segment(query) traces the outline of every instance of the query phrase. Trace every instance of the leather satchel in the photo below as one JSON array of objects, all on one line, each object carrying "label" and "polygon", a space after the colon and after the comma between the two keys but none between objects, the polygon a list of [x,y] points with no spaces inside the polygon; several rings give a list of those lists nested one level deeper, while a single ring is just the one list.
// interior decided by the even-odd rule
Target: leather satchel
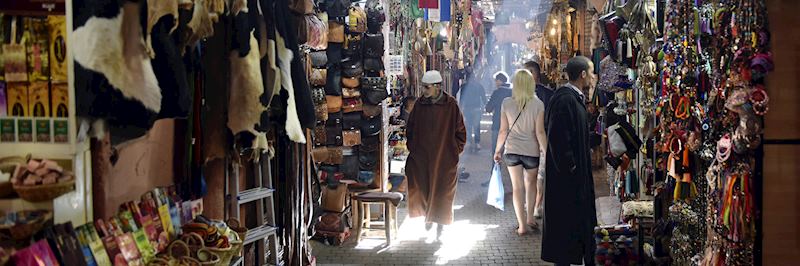
[{"label": "leather satchel", "polygon": [[310,52],[310,56],[311,62],[313,68],[326,68],[326,66],[328,62],[327,52],[325,51],[312,51],[314,52]]},{"label": "leather satchel", "polygon": [[389,96],[385,88],[381,87],[378,88],[374,87],[362,87],[362,97],[367,103],[377,105],[379,104]]},{"label": "leather satchel", "polygon": [[382,33],[377,33],[375,34],[366,34],[365,41],[365,56],[369,58],[381,58],[384,53],[384,37]]},{"label": "leather satchel", "polygon": [[325,89],[326,94],[331,95],[342,96],[341,77],[341,70],[338,65],[330,64],[327,69]]},{"label": "leather satchel", "polygon": [[383,61],[379,58],[367,58],[365,59],[364,60],[364,70],[371,74],[369,75],[372,76],[377,76],[383,69],[384,71],[384,66]]},{"label": "leather satchel", "polygon": [[343,212],[346,208],[346,201],[348,190],[346,185],[342,185],[331,188],[326,186],[322,188],[322,192],[321,207],[326,211],[339,212]]},{"label": "leather satchel", "polygon": [[363,8],[356,5],[354,5],[349,8],[348,13],[348,31],[355,33],[363,33],[367,31],[367,15]]},{"label": "leather satchel", "polygon": [[382,144],[380,140],[380,136],[378,135],[371,136],[362,134],[362,144],[359,149],[360,151],[369,152],[377,151],[380,145]]},{"label": "leather satchel", "polygon": [[354,150],[351,154],[345,154],[343,159],[343,163],[339,166],[340,170],[344,175],[345,179],[353,180],[357,180],[359,169],[359,165],[358,152]]},{"label": "leather satchel", "polygon": [[386,17],[384,9],[380,4],[378,0],[371,0],[366,3],[367,23],[368,32],[373,33],[380,32],[384,22],[386,21]]},{"label": "leather satchel", "polygon": [[322,146],[324,147],[320,147],[312,149],[312,157],[315,162],[329,164],[341,164],[343,160],[343,155],[341,147],[326,147]]},{"label": "leather satchel", "polygon": [[363,134],[369,136],[373,136],[377,135],[381,132],[382,126],[382,117],[380,116],[375,116],[375,117],[362,121],[361,128]]},{"label": "leather satchel", "polygon": [[335,43],[344,43],[345,41],[344,25],[336,21],[335,21],[330,20],[328,24],[328,42]]},{"label": "leather satchel", "polygon": [[342,97],[345,98],[356,98],[361,97],[360,89],[356,87],[357,88],[350,88],[346,87],[344,88],[343,89],[343,93]]},{"label": "leather satchel", "polygon": [[345,98],[347,99],[342,99],[342,110],[344,113],[357,112],[363,111],[363,103],[361,99],[359,98]]},{"label": "leather satchel", "polygon": [[327,77],[327,69],[312,68],[309,75],[309,82],[310,82],[312,86],[324,86],[326,85]]},{"label": "leather satchel", "polygon": [[306,23],[308,27],[308,34],[307,41],[306,45],[312,49],[321,50],[325,50],[328,44],[327,33],[328,32],[327,17],[323,15],[324,18],[322,18],[317,15],[310,15],[306,17]]},{"label": "leather satchel", "polygon": [[327,105],[327,109],[329,113],[334,113],[338,112],[342,110],[342,104],[343,104],[341,96],[329,95],[325,95]]},{"label": "leather satchel", "polygon": [[354,129],[356,130],[345,130],[342,132],[343,142],[343,146],[351,147],[360,145],[361,143],[361,133],[359,129]]},{"label": "leather satchel", "polygon": [[376,151],[366,152],[362,150],[360,150],[359,155],[359,159],[360,169],[362,170],[371,171],[376,170],[376,168],[378,160],[378,153],[376,149]]},{"label": "leather satchel", "polygon": [[320,217],[320,221],[316,224],[315,229],[318,235],[326,236],[327,237],[331,237],[333,233],[345,233],[341,238],[336,240],[341,242],[349,236],[349,230],[350,226],[346,223],[349,221],[348,212],[344,211],[345,212],[326,212]]},{"label": "leather satchel", "polygon": [[324,126],[317,125],[314,129],[314,144],[317,146],[321,146],[325,144],[327,140],[326,129]]},{"label": "leather satchel", "polygon": [[343,123],[343,129],[346,130],[351,130],[360,129],[362,120],[361,113],[357,112],[353,112],[351,113],[343,114],[342,125]]},{"label": "leather satchel", "polygon": [[348,0],[325,0],[325,8],[328,15],[331,19],[342,20],[349,15],[349,7],[352,1]]},{"label": "leather satchel", "polygon": [[360,77],[343,77],[341,81],[344,87],[351,88],[358,88],[360,85]]},{"label": "leather satchel", "polygon": [[329,119],[324,123],[328,126],[337,126],[341,128],[342,127],[343,119],[343,114],[340,110],[340,112],[329,113]]},{"label": "leather satchel", "polygon": [[382,106],[378,105],[368,104],[363,104],[363,117],[366,118],[371,118],[377,116],[379,116],[382,112]]},{"label": "leather satchel", "polygon": [[345,77],[358,77],[362,76],[363,72],[363,70],[361,62],[357,60],[350,59],[342,61],[342,76]]},{"label": "leather satchel", "polygon": [[342,146],[343,144],[343,133],[342,129],[341,124],[337,124],[339,125],[326,125],[326,145],[329,146]]},{"label": "leather satchel", "polygon": [[344,46],[345,49],[344,54],[351,58],[357,59],[361,58],[363,51],[363,38],[361,33],[351,33],[346,35],[346,38]]},{"label": "leather satchel", "polygon": [[315,6],[313,0],[289,0],[289,9],[296,14],[301,15],[309,15],[314,14],[314,8]]},{"label": "leather satchel", "polygon": [[329,117],[327,103],[323,102],[321,103],[315,104],[315,112],[316,120],[319,121],[327,121]]}]

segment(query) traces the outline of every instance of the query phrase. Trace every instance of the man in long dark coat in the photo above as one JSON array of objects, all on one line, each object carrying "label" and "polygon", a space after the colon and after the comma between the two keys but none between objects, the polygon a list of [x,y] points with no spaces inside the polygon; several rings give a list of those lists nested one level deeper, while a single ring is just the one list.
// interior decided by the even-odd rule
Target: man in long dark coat
[{"label": "man in long dark coat", "polygon": [[587,57],[577,56],[568,61],[566,69],[570,82],[556,90],[547,107],[545,121],[548,139],[543,227],[542,259],[559,265],[579,264],[594,265],[594,255],[596,247],[592,231],[596,225],[595,200],[590,154],[587,115],[584,95],[594,80],[593,67],[592,63]]},{"label": "man in long dark coat", "polygon": [[421,80],[425,86],[423,97],[418,100],[410,114],[406,127],[407,145],[410,153],[406,164],[406,175],[408,179],[408,201],[409,217],[425,216],[428,227],[437,222],[438,228],[437,237],[441,234],[442,226],[451,224],[453,220],[453,203],[455,195],[457,182],[457,167],[459,160],[459,156],[463,150],[466,142],[466,131],[461,113],[454,97],[449,95],[441,90],[442,78],[438,71],[427,71]]}]

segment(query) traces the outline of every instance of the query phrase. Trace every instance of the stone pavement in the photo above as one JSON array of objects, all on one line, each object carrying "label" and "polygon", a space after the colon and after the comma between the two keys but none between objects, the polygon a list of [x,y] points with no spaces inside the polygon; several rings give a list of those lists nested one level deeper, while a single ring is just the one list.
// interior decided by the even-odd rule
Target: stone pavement
[{"label": "stone pavement", "polygon": [[[419,218],[411,219],[407,217],[405,203],[401,204],[398,215],[400,227],[398,237],[390,248],[384,248],[383,231],[376,231],[374,239],[370,236],[365,237],[358,246],[353,235],[342,247],[331,246],[312,240],[312,254],[317,257],[317,265],[551,265],[540,260],[541,240],[541,232],[536,232],[523,237],[518,236],[515,231],[517,226],[510,192],[511,184],[505,171],[504,183],[507,191],[504,212],[485,204],[487,188],[479,185],[488,179],[491,171],[490,139],[491,133],[484,130],[482,141],[482,150],[474,154],[465,152],[461,160],[470,176],[466,181],[458,184],[454,209],[454,223],[444,229],[441,243],[433,243],[435,228],[427,233],[424,228],[424,222]],[[605,170],[594,172],[596,197],[608,196],[608,187],[605,177]],[[484,122],[484,129],[490,128]]]}]

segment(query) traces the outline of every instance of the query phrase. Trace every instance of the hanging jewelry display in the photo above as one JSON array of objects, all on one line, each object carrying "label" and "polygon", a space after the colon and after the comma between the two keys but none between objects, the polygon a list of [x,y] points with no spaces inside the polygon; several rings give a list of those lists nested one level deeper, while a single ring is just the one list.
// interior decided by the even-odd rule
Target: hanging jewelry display
[{"label": "hanging jewelry display", "polygon": [[[704,1],[670,0],[668,4],[663,51],[663,69],[660,79],[662,89],[656,95],[659,135],[661,151],[668,163],[659,166],[668,171],[667,182],[673,185],[674,204],[670,209],[671,218],[676,222],[671,245],[674,262],[679,265],[691,263],[707,265],[751,265],[753,261],[753,246],[756,234],[755,227],[756,213],[752,186],[760,176],[755,174],[754,150],[759,147],[763,128],[762,116],[768,112],[769,97],[764,85],[765,77],[773,68],[769,46],[769,37],[765,5],[762,0],[730,0]],[[706,217],[700,221],[688,218],[704,212]],[[692,232],[700,225],[703,230]],[[686,246],[687,239],[695,244]]]}]

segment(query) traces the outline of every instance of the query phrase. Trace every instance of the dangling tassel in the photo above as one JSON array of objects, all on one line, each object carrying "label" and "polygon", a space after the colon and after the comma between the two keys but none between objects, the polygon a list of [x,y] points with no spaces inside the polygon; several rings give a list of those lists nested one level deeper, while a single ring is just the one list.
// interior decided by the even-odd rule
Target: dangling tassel
[{"label": "dangling tassel", "polygon": [[630,37],[626,38],[626,58],[631,58],[633,57],[632,42],[630,38],[628,38]]}]

